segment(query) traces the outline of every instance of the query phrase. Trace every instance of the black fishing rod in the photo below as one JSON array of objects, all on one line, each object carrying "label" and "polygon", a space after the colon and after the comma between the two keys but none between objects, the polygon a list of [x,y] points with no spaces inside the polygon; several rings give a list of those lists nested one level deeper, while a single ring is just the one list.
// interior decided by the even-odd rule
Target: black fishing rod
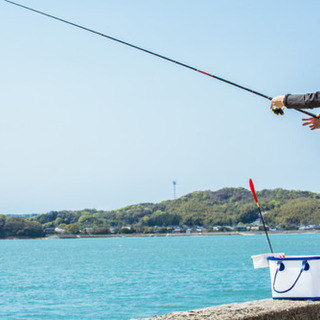
[{"label": "black fishing rod", "polygon": [[[143,48],[124,41],[102,33],[88,28],[74,23],[60,18],[46,13],[23,5],[7,0],[3,0],[9,3],[17,6],[34,12],[45,16],[65,23],[84,30],[98,35],[128,46],[155,56],[168,61],[200,73],[216,79],[241,89],[247,91],[271,101],[273,98],[266,95],[251,89],[230,81],[217,76],[198,69],[194,67],[180,62]],[[275,114],[279,115],[284,115],[283,109],[274,107],[272,110]],[[317,116],[307,111],[295,108],[294,109],[317,119]]]}]

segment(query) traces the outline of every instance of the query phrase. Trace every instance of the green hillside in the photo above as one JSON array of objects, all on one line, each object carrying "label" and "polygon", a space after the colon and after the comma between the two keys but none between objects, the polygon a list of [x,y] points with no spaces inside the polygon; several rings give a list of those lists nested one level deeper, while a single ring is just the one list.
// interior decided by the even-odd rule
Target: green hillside
[{"label": "green hillside", "polygon": [[[0,237],[15,236],[21,236],[32,237],[43,236],[43,230],[49,232],[57,228],[64,229],[66,233],[84,233],[88,231],[95,234],[146,232],[153,232],[157,227],[156,232],[170,232],[173,226],[187,226],[191,228],[197,226],[202,226],[210,229],[214,226],[234,226],[240,224],[250,224],[259,218],[258,211],[251,192],[243,188],[225,188],[214,192],[210,191],[199,191],[191,193],[174,200],[157,203],[145,203],[129,206],[116,210],[107,211],[92,209],[87,209],[75,211],[53,211],[27,219],[0,215]],[[257,193],[261,209],[264,213],[265,222],[272,226],[280,226],[286,228],[291,226],[308,225],[320,225],[320,194],[304,191],[291,191],[280,189],[274,190],[263,190]]]},{"label": "green hillside", "polygon": [[[250,191],[243,188],[225,188],[214,192],[210,191],[199,191],[188,194],[176,200],[166,201],[159,203],[146,203],[128,206],[117,210],[107,211],[101,211],[93,209],[87,209],[80,211],[68,211],[52,212],[35,217],[33,220],[37,221],[45,227],[66,227],[71,225],[75,228],[94,227],[101,230],[112,227],[118,229],[130,226],[139,233],[149,227],[166,227],[175,225],[198,226],[217,226],[236,225],[240,223],[249,224],[259,218],[257,208]],[[257,193],[262,211],[266,212],[265,217],[266,222],[271,225],[314,224],[320,224],[320,194],[302,191],[291,191],[280,189],[273,190],[263,190]]]}]

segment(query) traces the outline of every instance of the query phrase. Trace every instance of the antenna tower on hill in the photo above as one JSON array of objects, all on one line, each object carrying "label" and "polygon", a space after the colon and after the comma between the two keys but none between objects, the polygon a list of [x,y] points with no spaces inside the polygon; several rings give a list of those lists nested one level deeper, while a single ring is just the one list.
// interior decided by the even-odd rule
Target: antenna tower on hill
[{"label": "antenna tower on hill", "polygon": [[176,198],[176,181],[173,181],[173,197],[175,201]]}]

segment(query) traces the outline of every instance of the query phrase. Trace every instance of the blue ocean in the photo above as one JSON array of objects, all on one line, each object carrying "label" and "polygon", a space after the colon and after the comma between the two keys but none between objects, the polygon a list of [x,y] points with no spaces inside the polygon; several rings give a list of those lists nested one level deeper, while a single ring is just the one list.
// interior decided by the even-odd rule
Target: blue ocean
[{"label": "blue ocean", "polygon": [[[235,302],[241,302],[271,297],[269,269],[253,269],[251,255],[270,252],[265,235],[243,236],[239,235],[231,236],[199,236],[75,239],[29,240],[0,240],[1,265],[0,319],[98,319],[115,320],[154,316],[176,311],[181,311]],[[304,255],[319,254],[320,234],[288,234],[284,235],[269,235],[275,252],[284,252],[288,255]]]}]

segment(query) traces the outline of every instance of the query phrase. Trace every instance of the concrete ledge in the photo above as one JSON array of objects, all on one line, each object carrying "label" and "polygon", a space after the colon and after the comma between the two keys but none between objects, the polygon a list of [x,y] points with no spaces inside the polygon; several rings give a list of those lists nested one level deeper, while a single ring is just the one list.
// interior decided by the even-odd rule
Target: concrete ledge
[{"label": "concrete ledge", "polygon": [[177,312],[145,319],[130,319],[133,320],[320,320],[320,300],[316,301],[280,300],[266,299],[264,300],[260,300],[243,303],[235,303],[183,312]]}]

